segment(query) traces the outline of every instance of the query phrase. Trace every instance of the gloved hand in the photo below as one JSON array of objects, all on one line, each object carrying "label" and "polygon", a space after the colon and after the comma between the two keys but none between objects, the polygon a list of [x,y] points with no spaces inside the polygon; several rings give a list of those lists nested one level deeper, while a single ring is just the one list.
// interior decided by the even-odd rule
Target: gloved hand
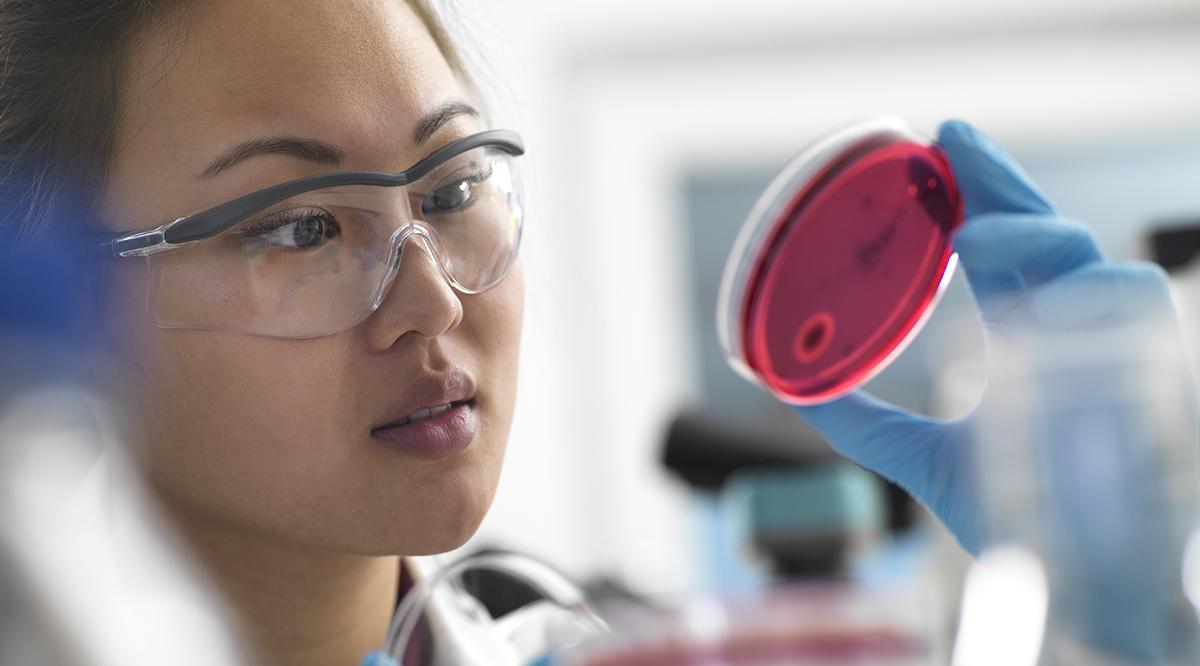
[{"label": "gloved hand", "polygon": [[[965,199],[967,219],[952,241],[973,292],[992,351],[1019,349],[1016,360],[995,361],[981,402],[969,416],[957,421],[938,421],[899,409],[860,392],[827,404],[796,409],[843,455],[897,483],[932,512],[970,553],[977,555],[993,541],[1012,538],[1013,525],[1038,543],[1053,570],[1051,598],[1067,638],[1140,663],[1156,663],[1194,648],[1189,635],[1170,634],[1195,622],[1191,610],[1180,611],[1181,526],[1192,525],[1197,487],[1195,394],[1164,271],[1150,263],[1108,263],[1086,227],[1064,220],[1017,165],[992,143],[961,121],[943,124],[937,141],[947,153]],[[983,481],[1006,492],[1003,502],[992,492],[983,506]],[[1004,534],[987,534],[997,517],[1005,520]],[[988,476],[993,463],[1008,466],[1015,459],[1015,468]]]},{"label": "gloved hand", "polygon": [[[989,337],[1037,335],[1039,327],[1049,330],[1088,326],[1092,323],[1111,324],[1173,312],[1164,271],[1148,262],[1112,263],[1105,260],[1086,227],[1064,220],[1025,174],[1007,155],[970,126],[956,120],[940,127],[938,142],[948,155],[966,202],[966,220],[953,240]],[[977,556],[988,543],[979,495],[971,467],[975,448],[973,416],[949,422],[930,419],[892,406],[859,391],[828,404],[795,408],[840,453],[898,484],[927,508],[955,535],[963,548]]]}]

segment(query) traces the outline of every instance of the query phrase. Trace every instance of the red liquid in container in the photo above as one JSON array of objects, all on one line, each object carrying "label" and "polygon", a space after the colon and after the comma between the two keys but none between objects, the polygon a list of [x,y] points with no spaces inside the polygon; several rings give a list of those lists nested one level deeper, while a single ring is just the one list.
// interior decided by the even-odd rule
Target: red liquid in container
[{"label": "red liquid in container", "polygon": [[733,365],[785,401],[795,404],[815,404],[836,398],[862,385],[884,367],[915,334],[931,310],[955,263],[950,240],[964,213],[950,165],[939,148],[922,141],[902,128],[886,124],[859,127],[842,133],[795,160],[758,203],[727,266],[721,305],[723,343]]},{"label": "red liquid in container", "polygon": [[882,631],[876,632],[831,632],[807,635],[797,631],[794,635],[763,633],[731,637],[704,647],[684,641],[667,641],[660,644],[615,650],[585,662],[587,666],[777,666],[785,664],[796,666],[807,664],[827,666],[865,664],[908,666],[927,657],[924,647],[908,636]]}]

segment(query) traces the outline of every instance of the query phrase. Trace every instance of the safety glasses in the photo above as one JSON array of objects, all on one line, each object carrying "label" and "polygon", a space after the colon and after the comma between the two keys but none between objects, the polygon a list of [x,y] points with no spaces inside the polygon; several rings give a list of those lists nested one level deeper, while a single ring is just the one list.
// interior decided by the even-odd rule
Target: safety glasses
[{"label": "safety glasses", "polygon": [[333,334],[358,324],[379,307],[396,275],[407,241],[416,239],[435,261],[446,280],[461,293],[476,294],[494,287],[509,273],[519,252],[524,215],[521,182],[515,159],[525,151],[520,137],[512,131],[491,130],[453,141],[402,172],[334,172],[278,184],[147,230],[121,234],[102,243],[99,251],[119,257],[143,257],[149,266],[148,313],[159,327],[223,330],[286,338],[305,338]]}]

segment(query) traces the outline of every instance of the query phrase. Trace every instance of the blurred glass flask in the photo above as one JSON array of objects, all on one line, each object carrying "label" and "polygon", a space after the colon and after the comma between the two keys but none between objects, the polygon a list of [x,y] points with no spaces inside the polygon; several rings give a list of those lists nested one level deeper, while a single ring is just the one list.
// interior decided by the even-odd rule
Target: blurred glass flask
[{"label": "blurred glass flask", "polygon": [[[1170,314],[1117,324],[1096,323],[1055,330],[1039,325],[1005,327],[1011,333],[989,339],[989,387],[973,419],[975,486],[981,495],[987,541],[994,549],[1015,546],[1036,560],[1044,576],[1048,600],[1042,644],[1035,664],[1200,664],[1196,613],[1185,592],[1183,574],[1189,542],[1196,530],[1200,492],[1200,434],[1195,391],[1177,324]],[[955,666],[990,663],[962,658]],[[972,602],[964,599],[964,630]]]}]

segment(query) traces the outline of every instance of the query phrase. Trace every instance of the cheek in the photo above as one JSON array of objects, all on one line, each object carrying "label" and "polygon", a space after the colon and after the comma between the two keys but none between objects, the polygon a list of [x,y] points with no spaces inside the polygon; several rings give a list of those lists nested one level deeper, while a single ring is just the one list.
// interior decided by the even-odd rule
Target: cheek
[{"label": "cheek", "polygon": [[346,403],[351,392],[340,384],[346,360],[334,349],[313,349],[291,355],[269,347],[280,342],[208,332],[174,331],[160,333],[148,376],[142,396],[140,450],[150,472],[163,488],[178,498],[241,523],[284,531],[304,520],[308,498],[336,495],[337,471],[354,445],[348,434],[357,429]]},{"label": "cheek", "polygon": [[133,269],[116,276],[103,326],[113,352],[113,374],[108,389],[114,389],[125,416],[126,438],[163,498],[244,523],[283,526],[303,509],[296,488],[306,488],[319,495],[328,491],[329,471],[345,453],[354,415],[345,407],[351,393],[343,385],[348,352],[337,338],[306,345],[264,338],[205,331],[163,330],[154,326],[145,310],[145,275]]},{"label": "cheek", "polygon": [[509,276],[492,290],[465,303],[463,326],[467,335],[478,347],[483,366],[481,370],[487,379],[487,397],[493,404],[493,417],[506,436],[514,408],[517,386],[520,344],[523,324],[524,292],[524,275],[522,263],[518,261]]}]

